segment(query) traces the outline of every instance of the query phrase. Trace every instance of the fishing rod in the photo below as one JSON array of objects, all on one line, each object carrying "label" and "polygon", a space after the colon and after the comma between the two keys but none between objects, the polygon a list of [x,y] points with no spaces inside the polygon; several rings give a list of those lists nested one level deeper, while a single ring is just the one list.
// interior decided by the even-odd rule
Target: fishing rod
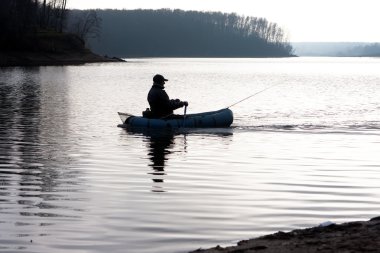
[{"label": "fishing rod", "polygon": [[248,99],[261,93],[274,87],[279,85],[281,84],[275,84],[277,85],[273,85],[264,89],[249,96],[227,107],[228,108],[229,108],[238,104]]}]

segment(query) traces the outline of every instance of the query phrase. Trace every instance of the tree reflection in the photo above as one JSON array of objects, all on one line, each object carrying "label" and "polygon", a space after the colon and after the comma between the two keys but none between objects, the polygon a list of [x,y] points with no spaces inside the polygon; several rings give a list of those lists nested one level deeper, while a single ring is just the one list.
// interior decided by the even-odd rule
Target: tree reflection
[{"label": "tree reflection", "polygon": [[[47,222],[46,218],[59,217],[62,210],[71,208],[67,200],[73,201],[75,198],[69,194],[77,190],[76,184],[79,171],[70,170],[69,166],[73,159],[69,159],[67,153],[75,148],[69,143],[65,142],[68,136],[65,130],[67,125],[66,118],[60,111],[64,111],[61,106],[57,106],[55,99],[46,95],[50,93],[49,89],[55,90],[51,94],[59,94],[62,104],[67,104],[66,93],[60,92],[61,85],[45,85],[44,77],[50,80],[54,77],[46,76],[57,72],[41,71],[41,68],[14,68],[1,70],[0,83],[0,202],[0,223],[4,222],[7,227],[9,237],[23,230],[17,227],[26,217],[41,217],[39,218],[30,218],[28,224],[33,226],[36,230],[45,224],[56,224],[53,220]],[[54,124],[58,121],[49,115],[58,115],[60,128],[56,128]],[[23,232],[24,236],[32,236],[38,233],[31,230],[27,233]],[[60,129],[65,129],[61,136]],[[57,206],[56,201],[60,201],[60,206]]]}]

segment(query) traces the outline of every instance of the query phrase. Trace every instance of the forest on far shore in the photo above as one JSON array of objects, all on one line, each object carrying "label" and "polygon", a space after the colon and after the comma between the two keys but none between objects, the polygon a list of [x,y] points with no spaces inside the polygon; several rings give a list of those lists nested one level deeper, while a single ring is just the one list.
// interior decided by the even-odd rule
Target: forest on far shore
[{"label": "forest on far shore", "polygon": [[0,38],[0,50],[30,50],[35,49],[35,42],[37,39],[38,33],[42,31],[46,32],[47,31],[54,33],[61,33],[65,27],[67,10],[66,8],[67,0],[0,0],[0,28],[2,35]]},{"label": "forest on far shore", "polygon": [[292,44],[295,54],[299,56],[313,56],[342,57],[380,57],[380,43],[368,42],[293,42]]},{"label": "forest on far shore", "polygon": [[293,49],[284,31],[278,24],[270,22],[263,18],[241,16],[231,13],[189,11],[165,9],[155,10],[70,10],[66,9],[67,0],[0,0],[0,28],[2,32],[0,39],[0,52],[3,58],[3,64],[7,64],[8,60],[4,61],[5,55],[20,58],[22,54],[32,52],[36,55],[46,53],[52,53],[64,55],[68,52],[84,52],[85,44],[99,54],[122,57],[287,57],[293,55]]},{"label": "forest on far shore", "polygon": [[100,54],[113,55],[121,57],[285,57],[292,56],[293,50],[284,31],[278,24],[269,22],[264,18],[249,17],[217,12],[202,12],[164,9],[156,10],[94,10],[90,11],[74,10],[69,11],[67,28],[69,32],[71,25],[86,13],[96,12],[97,29],[89,31],[87,38],[92,50]]}]

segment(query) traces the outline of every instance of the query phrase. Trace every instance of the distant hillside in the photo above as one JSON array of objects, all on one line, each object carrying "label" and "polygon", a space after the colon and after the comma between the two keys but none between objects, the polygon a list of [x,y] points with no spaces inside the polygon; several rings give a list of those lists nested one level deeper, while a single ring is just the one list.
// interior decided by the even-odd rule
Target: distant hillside
[{"label": "distant hillside", "polygon": [[343,52],[341,52],[339,56],[343,56],[362,57],[380,57],[380,43],[364,43],[364,44],[356,46],[347,50]]},{"label": "distant hillside", "polygon": [[[244,17],[233,14],[162,9],[160,10],[96,10],[98,17],[102,20],[99,39],[89,39],[91,49],[100,54],[115,55],[122,57],[287,57],[292,55],[292,47],[288,42],[283,30],[276,24],[268,22],[265,18]],[[71,9],[69,18],[74,21],[76,16],[82,15],[83,11]]]},{"label": "distant hillside", "polygon": [[294,49],[294,53],[299,56],[319,56],[342,57],[362,57],[369,56],[380,57],[380,43],[349,42],[299,42],[297,43],[291,43]]}]

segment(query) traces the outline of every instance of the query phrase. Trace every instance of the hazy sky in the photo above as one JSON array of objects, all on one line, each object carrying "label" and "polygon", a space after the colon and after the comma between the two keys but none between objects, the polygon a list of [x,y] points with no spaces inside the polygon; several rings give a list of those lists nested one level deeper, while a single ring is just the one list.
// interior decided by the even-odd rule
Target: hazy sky
[{"label": "hazy sky", "polygon": [[82,9],[94,8],[129,9],[154,9],[167,8],[174,9],[211,11],[234,12],[241,15],[246,15],[266,18],[270,21],[278,23],[281,26],[288,32],[290,41],[329,41],[380,42],[380,0],[68,0],[68,7]]}]

